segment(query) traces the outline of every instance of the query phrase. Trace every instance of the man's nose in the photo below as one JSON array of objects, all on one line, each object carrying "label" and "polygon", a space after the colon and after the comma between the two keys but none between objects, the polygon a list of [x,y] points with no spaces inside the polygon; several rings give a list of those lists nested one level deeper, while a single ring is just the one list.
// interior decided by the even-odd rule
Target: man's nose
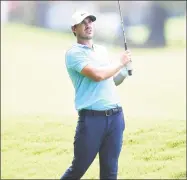
[{"label": "man's nose", "polygon": [[91,28],[90,24],[88,24],[87,23],[86,28]]}]

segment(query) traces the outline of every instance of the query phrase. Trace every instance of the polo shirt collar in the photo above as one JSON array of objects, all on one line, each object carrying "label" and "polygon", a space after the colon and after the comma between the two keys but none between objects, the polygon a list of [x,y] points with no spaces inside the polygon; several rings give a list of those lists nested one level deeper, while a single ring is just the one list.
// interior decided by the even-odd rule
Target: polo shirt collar
[{"label": "polo shirt collar", "polygon": [[[86,45],[80,44],[81,43],[76,43],[75,46],[86,48],[90,48],[89,49],[91,48]],[[95,45],[93,43],[93,49],[95,49]]]}]

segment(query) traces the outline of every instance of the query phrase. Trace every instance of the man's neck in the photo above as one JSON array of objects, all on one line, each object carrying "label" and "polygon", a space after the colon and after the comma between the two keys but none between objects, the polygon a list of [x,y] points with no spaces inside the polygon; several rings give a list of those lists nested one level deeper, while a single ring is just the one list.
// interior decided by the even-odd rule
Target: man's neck
[{"label": "man's neck", "polygon": [[93,41],[91,40],[77,40],[77,43],[88,46],[88,47],[92,49],[93,47]]}]

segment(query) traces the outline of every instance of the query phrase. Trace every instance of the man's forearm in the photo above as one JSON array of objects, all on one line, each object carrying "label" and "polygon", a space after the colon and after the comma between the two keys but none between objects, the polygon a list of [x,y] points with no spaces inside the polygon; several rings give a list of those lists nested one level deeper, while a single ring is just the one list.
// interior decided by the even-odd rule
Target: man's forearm
[{"label": "man's forearm", "polygon": [[102,69],[102,67],[98,69],[98,71],[100,74],[102,78],[102,80],[108,79],[109,78],[113,76],[118,72],[122,69],[120,68],[123,68],[123,65],[120,63],[114,63],[107,66],[108,67],[103,67]]},{"label": "man's forearm", "polygon": [[126,68],[124,67],[125,68],[121,69],[121,71],[114,76],[113,79],[116,86],[120,85],[128,75],[128,72]]},{"label": "man's forearm", "polygon": [[107,79],[114,76],[120,69],[124,67],[124,65],[119,62],[115,63],[113,63],[107,66],[103,67],[95,68],[89,65],[88,65],[80,72],[84,75],[92,79],[97,82]]}]

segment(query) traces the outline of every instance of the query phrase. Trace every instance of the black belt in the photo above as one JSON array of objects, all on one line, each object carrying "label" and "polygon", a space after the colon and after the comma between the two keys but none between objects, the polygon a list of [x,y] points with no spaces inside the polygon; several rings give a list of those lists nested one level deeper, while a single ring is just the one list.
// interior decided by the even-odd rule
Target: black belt
[{"label": "black belt", "polygon": [[116,108],[115,108],[103,111],[91,110],[83,109],[78,112],[79,116],[83,115],[98,116],[110,116],[117,113],[122,111],[122,107],[118,107]]}]

